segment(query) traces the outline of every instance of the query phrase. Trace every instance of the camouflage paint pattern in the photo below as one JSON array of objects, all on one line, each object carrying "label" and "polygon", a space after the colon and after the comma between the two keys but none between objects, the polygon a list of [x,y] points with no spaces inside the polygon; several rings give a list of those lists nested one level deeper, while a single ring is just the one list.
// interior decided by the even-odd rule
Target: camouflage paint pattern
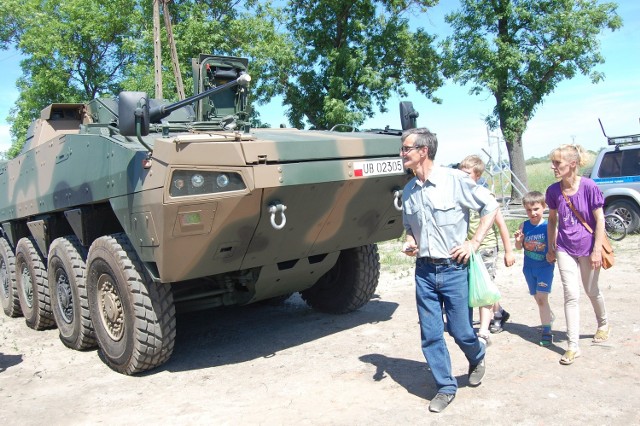
[{"label": "camouflage paint pattern", "polygon": [[[256,129],[249,133],[230,132],[174,133],[164,136],[152,133],[144,139],[153,149],[150,168],[144,168],[148,153],[135,139],[121,136],[105,123],[84,122],[76,133],[59,133],[12,160],[0,165],[0,220],[6,233],[12,225],[28,223],[53,216],[64,221],[64,212],[82,206],[109,205],[140,257],[158,281],[172,283],[229,272],[263,267],[265,276],[270,275],[265,287],[279,285],[279,289],[260,291],[263,296],[308,288],[334,264],[340,250],[395,238],[402,233],[401,213],[395,208],[393,192],[403,187],[408,178],[401,169],[385,175],[357,176],[356,163],[369,160],[396,160],[400,139],[396,136],[361,133],[318,132],[289,129]],[[173,173],[177,170],[239,173],[246,188],[241,190],[175,197],[170,194]],[[271,223],[270,205],[285,205],[286,226],[276,230]],[[42,244],[41,250],[46,257],[47,245],[58,235],[50,235]],[[276,223],[284,218],[277,212]],[[14,246],[18,237],[9,242]]]}]

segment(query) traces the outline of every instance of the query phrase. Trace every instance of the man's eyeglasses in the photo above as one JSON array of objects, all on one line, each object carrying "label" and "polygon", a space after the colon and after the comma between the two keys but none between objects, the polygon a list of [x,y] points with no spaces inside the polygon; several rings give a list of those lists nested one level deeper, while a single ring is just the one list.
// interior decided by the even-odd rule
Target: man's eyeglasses
[{"label": "man's eyeglasses", "polygon": [[414,149],[418,149],[422,147],[423,146],[414,145],[412,146],[402,146],[400,149],[400,154],[405,154],[409,152]]}]

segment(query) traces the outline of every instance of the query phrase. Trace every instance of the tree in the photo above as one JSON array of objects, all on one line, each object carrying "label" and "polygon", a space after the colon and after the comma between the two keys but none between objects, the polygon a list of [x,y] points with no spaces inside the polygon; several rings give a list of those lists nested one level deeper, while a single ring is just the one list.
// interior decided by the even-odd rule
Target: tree
[{"label": "tree", "polygon": [[[252,77],[252,93],[259,101],[268,101],[273,94],[269,88],[275,64],[292,62],[291,43],[286,35],[278,31],[281,9],[273,8],[269,1],[184,0],[169,3],[174,35],[187,95],[193,94],[191,70],[191,59],[202,53],[245,57],[249,59],[249,72]],[[142,32],[141,42],[137,44],[136,61],[128,66],[122,86],[128,90],[140,90],[153,94],[153,54],[151,25]],[[174,99],[175,89],[169,66],[170,60],[168,49],[163,49],[163,82],[167,99]],[[150,1],[145,6],[145,16],[151,16]],[[162,39],[166,40],[166,29],[162,28]]]},{"label": "tree", "polygon": [[67,0],[63,2],[32,0],[4,0],[0,9],[0,21],[3,29],[0,33],[0,46],[14,44],[24,57],[21,63],[23,74],[17,82],[20,94],[9,120],[12,124],[11,133],[15,141],[9,152],[10,157],[17,155],[24,143],[26,132],[30,121],[39,115],[41,109],[52,102],[82,102],[102,94],[117,93],[124,66],[135,58],[131,52],[131,43],[139,29],[141,15],[135,0]]},{"label": "tree", "polygon": [[[30,122],[39,115],[42,108],[53,102],[84,102],[98,96],[115,96],[122,90],[141,90],[154,94],[153,67],[152,2],[147,0],[77,0],[53,1],[31,0],[3,0],[0,4],[0,48],[13,44],[24,58],[21,64],[23,73],[16,84],[21,92],[9,119],[14,142],[9,154],[10,158],[18,155],[23,145]],[[253,0],[183,0],[169,2],[170,10],[183,78],[187,82],[191,81],[190,59],[202,53],[243,56],[249,56],[255,94],[258,100],[267,101],[273,93],[265,76],[272,75],[280,64],[290,64],[294,58],[288,37],[278,31],[280,10],[272,8],[269,2]],[[171,74],[169,49],[163,49],[164,92],[168,99],[176,99],[175,82]],[[192,86],[186,85],[187,93],[193,93]],[[166,47],[166,30],[163,28],[163,40]]]},{"label": "tree", "polygon": [[[461,9],[447,16],[446,21],[452,25],[453,35],[447,37],[442,46],[445,59],[444,66],[444,75],[462,84],[472,83],[471,94],[478,94],[488,90],[497,102],[492,114],[485,119],[491,128],[500,128],[505,139],[513,173],[528,187],[522,141],[522,136],[529,122],[546,95],[551,94],[561,81],[572,78],[578,73],[589,76],[594,84],[603,79],[604,75],[594,70],[595,66],[604,62],[600,49],[598,37],[603,30],[607,28],[613,31],[621,27],[622,22],[616,12],[616,3],[599,3],[595,0],[461,0]],[[521,198],[514,187],[512,191],[512,198]]]},{"label": "tree", "polygon": [[420,29],[411,32],[406,17],[408,13],[424,11],[438,0],[405,1],[389,0],[303,0],[289,2],[285,10],[287,26],[294,44],[294,62],[279,64],[274,81],[273,93],[283,95],[290,124],[299,128],[308,124],[317,129],[327,129],[336,124],[358,125],[374,115],[374,105],[386,112],[385,104],[391,93],[406,95],[404,84],[411,83],[427,97],[437,101],[433,93],[442,83],[438,70],[437,54],[432,45],[434,38]]}]

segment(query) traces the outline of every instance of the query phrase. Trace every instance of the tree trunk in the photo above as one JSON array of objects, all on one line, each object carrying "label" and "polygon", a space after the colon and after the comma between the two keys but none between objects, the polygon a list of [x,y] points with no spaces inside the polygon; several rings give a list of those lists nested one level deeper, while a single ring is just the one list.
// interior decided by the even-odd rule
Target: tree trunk
[{"label": "tree trunk", "polygon": [[511,183],[512,185],[511,195],[512,201],[521,200],[524,194],[529,191],[528,186],[528,181],[522,143],[522,133],[517,133],[515,136],[513,141],[507,141],[506,146],[510,161],[510,165],[512,173]]}]

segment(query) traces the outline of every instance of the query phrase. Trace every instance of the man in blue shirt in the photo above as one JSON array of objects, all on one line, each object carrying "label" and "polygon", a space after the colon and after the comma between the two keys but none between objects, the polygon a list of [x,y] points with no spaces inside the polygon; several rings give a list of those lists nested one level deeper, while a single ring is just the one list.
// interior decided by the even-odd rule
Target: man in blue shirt
[{"label": "man in blue shirt", "polygon": [[[480,384],[485,372],[485,345],[480,342],[472,327],[471,320],[472,311],[468,304],[469,295],[467,269],[467,262],[472,251],[476,252],[482,240],[492,225],[498,209],[498,203],[487,188],[476,184],[468,175],[462,171],[436,165],[434,161],[438,145],[437,136],[425,128],[409,129],[403,133],[400,153],[405,168],[413,170],[415,176],[403,189],[403,220],[407,237],[402,249],[408,256],[417,256],[415,272],[417,309],[420,322],[422,349],[431,371],[438,390],[429,407],[430,411],[437,412],[444,410],[455,397],[458,385],[452,371],[450,357],[444,337],[443,309],[446,316],[448,331],[469,361],[469,384],[474,387]],[[479,211],[481,218],[477,231],[471,240],[466,242],[470,210]]]}]

